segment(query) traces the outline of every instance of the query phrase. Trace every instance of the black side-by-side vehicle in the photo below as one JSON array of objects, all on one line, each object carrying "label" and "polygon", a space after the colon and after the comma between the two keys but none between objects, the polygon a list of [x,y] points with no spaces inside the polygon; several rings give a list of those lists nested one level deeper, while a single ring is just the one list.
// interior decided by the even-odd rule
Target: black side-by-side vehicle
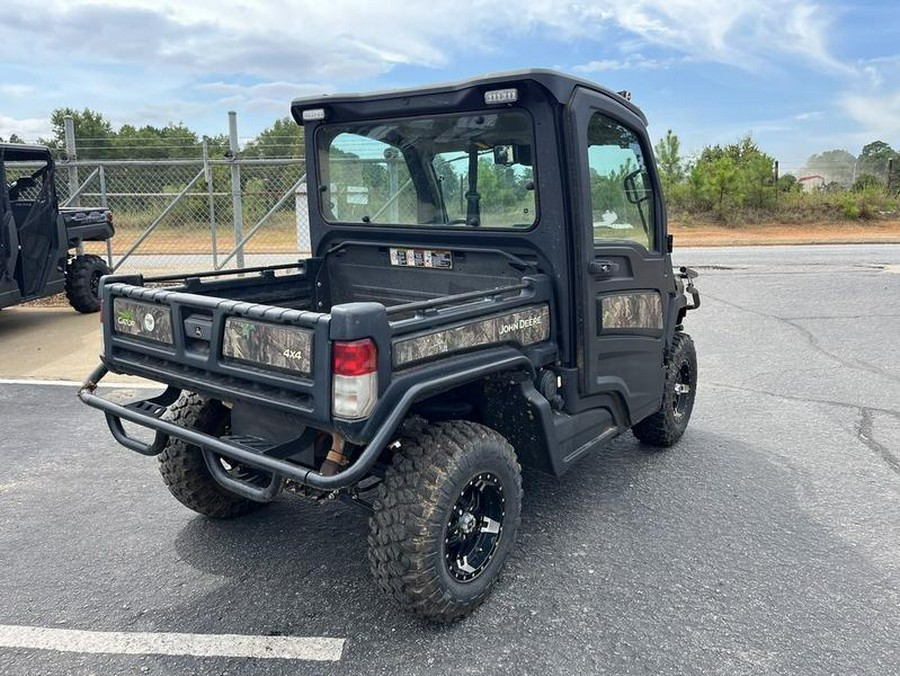
[{"label": "black side-by-side vehicle", "polygon": [[73,253],[83,242],[108,240],[114,233],[111,212],[105,208],[59,207],[55,184],[55,164],[49,149],[44,146],[16,144],[0,144],[0,287],[0,309],[13,305],[63,292],[74,309],[84,313],[96,312],[100,309],[99,283],[102,276],[110,272],[103,258],[91,254]]},{"label": "black side-by-side vehicle", "polygon": [[[84,403],[104,411],[113,437],[131,450],[159,457],[164,482],[180,502],[209,517],[232,517],[249,512],[287,490],[314,499],[343,498],[370,511],[369,559],[376,582],[405,608],[434,621],[451,621],[472,611],[489,593],[515,540],[522,505],[521,466],[560,476],[591,451],[629,429],[646,444],[666,448],[681,438],[692,412],[698,369],[693,343],[682,327],[687,312],[700,304],[691,269],[672,270],[664,205],[644,116],[626,97],[591,83],[549,71],[527,71],[414,90],[296,100],[291,112],[305,130],[313,255],[293,265],[150,279],[135,275],[103,278],[104,338],[102,361],[78,393]],[[150,378],[168,386],[159,397],[123,405],[98,396],[96,386],[108,371]],[[153,440],[128,434],[122,421],[150,428]]]}]

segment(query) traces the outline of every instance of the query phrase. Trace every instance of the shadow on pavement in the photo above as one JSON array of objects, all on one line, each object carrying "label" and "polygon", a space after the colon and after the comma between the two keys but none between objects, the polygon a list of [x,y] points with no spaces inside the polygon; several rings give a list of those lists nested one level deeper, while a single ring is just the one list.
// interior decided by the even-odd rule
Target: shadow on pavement
[{"label": "shadow on pavement", "polygon": [[436,651],[434,670],[463,668],[463,655],[492,650],[491,664],[527,665],[535,671],[626,669],[750,670],[815,673],[847,670],[873,659],[873,645],[889,653],[897,616],[894,584],[849,544],[807,515],[797,497],[797,477],[748,446],[696,426],[678,447],[662,453],[648,451],[627,434],[559,480],[528,472],[525,478],[526,502],[517,546],[491,599],[468,620],[450,627],[429,627],[397,611],[372,583],[366,559],[366,514],[341,504],[313,505],[286,499],[240,521],[214,522],[198,516],[176,535],[175,548],[186,564],[223,578],[217,591],[191,601],[197,626],[184,626],[183,631],[223,631],[350,636],[346,659],[362,659],[374,669],[416,669],[421,651]]}]

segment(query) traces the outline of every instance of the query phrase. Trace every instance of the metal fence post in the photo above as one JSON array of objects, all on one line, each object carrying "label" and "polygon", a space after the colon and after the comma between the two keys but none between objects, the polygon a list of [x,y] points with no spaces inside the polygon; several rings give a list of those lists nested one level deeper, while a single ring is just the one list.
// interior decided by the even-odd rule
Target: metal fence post
[{"label": "metal fence post", "polygon": [[[238,140],[236,111],[228,111],[229,123],[229,139],[231,175],[231,186],[233,213],[234,235],[236,245],[241,243],[243,239],[243,218],[242,197],[240,164],[238,156]],[[245,268],[243,245],[237,247],[236,262],[238,268]]]},{"label": "metal fence post", "polygon": [[779,161],[775,159],[774,164],[774,195],[776,203],[778,202],[779,194]]},{"label": "metal fence post", "polygon": [[[107,210],[108,206],[107,189],[104,166],[101,164],[98,168],[99,177],[100,197],[101,207]],[[112,242],[111,238],[106,239],[107,259],[107,263],[111,269],[113,266],[113,259]]]},{"label": "metal fence post", "polygon": [[202,140],[202,151],[204,171],[207,185],[208,205],[210,229],[213,260],[213,266],[217,267],[218,263],[217,258],[217,240],[214,189],[212,167],[209,162],[208,141],[208,137],[204,136]]},{"label": "metal fence post", "polygon": [[[77,193],[79,186],[77,162],[77,151],[75,137],[73,116],[68,115],[64,117],[64,129],[66,152],[66,159],[68,175],[69,194],[73,195]],[[84,255],[84,250],[83,244],[79,243],[77,247],[77,255]],[[80,200],[76,197],[72,202],[73,206],[80,206]]]}]

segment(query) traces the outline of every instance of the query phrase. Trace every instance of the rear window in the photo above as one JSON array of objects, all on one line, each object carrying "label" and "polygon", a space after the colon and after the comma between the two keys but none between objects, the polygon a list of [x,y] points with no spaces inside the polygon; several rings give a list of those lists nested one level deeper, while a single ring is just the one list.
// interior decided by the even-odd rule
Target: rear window
[{"label": "rear window", "polygon": [[325,220],[332,222],[406,226],[423,225],[459,227],[528,228],[536,222],[537,199],[534,175],[533,127],[530,116],[522,111],[507,110],[480,113],[458,114],[325,125],[319,130],[318,137],[321,207]]}]

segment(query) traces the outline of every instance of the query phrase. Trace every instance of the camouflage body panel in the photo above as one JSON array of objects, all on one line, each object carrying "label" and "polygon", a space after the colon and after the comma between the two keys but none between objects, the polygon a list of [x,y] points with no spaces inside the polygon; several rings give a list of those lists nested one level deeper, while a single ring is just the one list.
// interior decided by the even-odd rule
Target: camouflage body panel
[{"label": "camouflage body panel", "polygon": [[116,297],[113,301],[113,331],[118,334],[127,334],[138,338],[173,345],[173,326],[170,306],[141,302]]},{"label": "camouflage body panel", "polygon": [[225,320],[222,353],[226,360],[242,362],[297,373],[307,376],[312,375],[312,359],[313,335],[311,331],[297,327],[279,325],[230,317]]},{"label": "camouflage body panel", "polygon": [[601,333],[616,332],[627,332],[631,330],[649,331],[661,331],[664,325],[663,308],[660,293],[653,291],[640,291],[610,295],[602,297],[601,302],[602,309],[599,328]]},{"label": "camouflage body panel", "polygon": [[522,346],[538,343],[550,339],[550,314],[548,305],[540,305],[483,318],[450,328],[438,330],[396,341],[393,345],[393,364],[398,367],[407,366],[431,358],[486,345],[512,343]]}]

